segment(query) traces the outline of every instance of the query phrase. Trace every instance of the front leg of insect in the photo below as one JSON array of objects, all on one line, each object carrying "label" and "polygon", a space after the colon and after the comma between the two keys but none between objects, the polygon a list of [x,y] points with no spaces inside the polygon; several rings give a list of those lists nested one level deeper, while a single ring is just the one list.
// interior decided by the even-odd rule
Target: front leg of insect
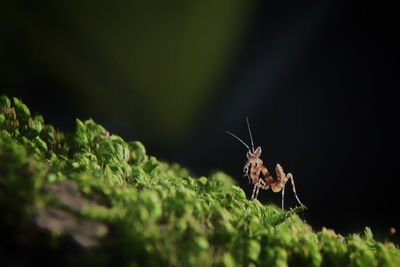
[{"label": "front leg of insect", "polygon": [[[252,200],[257,198],[259,191],[260,188],[259,184],[261,184],[264,182],[262,178],[260,176],[264,168],[262,160],[257,157],[249,157],[249,161],[251,161],[251,167],[250,174],[251,180],[254,185],[252,196],[251,198]],[[261,151],[261,148],[258,149]]]},{"label": "front leg of insect", "polygon": [[251,200],[257,199],[259,191],[260,187],[261,188],[265,190],[266,190],[270,187],[262,178],[258,178],[260,179],[254,184],[253,192]]},{"label": "front leg of insect", "polygon": [[[257,168],[257,172],[254,173],[254,177],[255,175],[256,179],[254,179],[254,185],[252,197],[252,201],[255,197],[255,200],[258,196],[259,189],[261,188],[265,190],[267,190],[270,186],[268,181],[270,181],[268,179],[272,178],[269,173],[267,169],[263,164],[261,159],[258,159]],[[263,178],[260,177],[261,173],[263,174]]]},{"label": "front leg of insect", "polygon": [[247,177],[249,181],[249,185],[251,183],[250,172],[250,166],[251,162],[249,161],[247,161],[243,169],[243,177]]},{"label": "front leg of insect", "polygon": [[259,187],[260,183],[258,182],[255,184],[254,185],[253,190],[251,198],[251,200],[257,199],[258,194],[260,186]]}]

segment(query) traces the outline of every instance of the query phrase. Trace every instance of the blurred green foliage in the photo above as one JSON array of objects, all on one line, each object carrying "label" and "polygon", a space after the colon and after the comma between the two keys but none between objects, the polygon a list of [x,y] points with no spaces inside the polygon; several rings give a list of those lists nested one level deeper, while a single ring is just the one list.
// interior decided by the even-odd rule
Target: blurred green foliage
[{"label": "blurred green foliage", "polygon": [[[38,256],[43,260],[52,253],[57,255],[57,265],[91,264],[96,265],[138,265],[209,266],[213,265],[232,266],[400,266],[400,250],[392,243],[383,244],[374,240],[370,229],[366,227],[364,235],[355,234],[345,237],[325,228],[316,233],[295,214],[305,208],[300,206],[292,211],[283,211],[274,206],[266,206],[257,201],[248,201],[242,189],[234,185],[232,179],[221,171],[206,177],[193,177],[188,170],[177,165],[158,161],[155,157],[147,155],[144,147],[139,141],[127,142],[115,135],[111,135],[101,126],[90,120],[84,122],[77,120],[76,132],[64,134],[45,124],[41,116],[31,114],[26,106],[15,97],[12,101],[3,95],[0,99],[0,208],[2,216],[0,231],[11,237],[11,242],[0,246],[0,259],[9,264],[29,264],[31,259],[17,252],[16,258],[7,253],[7,245],[12,244],[22,250],[31,246],[40,247],[43,254]],[[28,234],[20,241],[21,232]]]},{"label": "blurred green foliage", "polygon": [[0,79],[2,86],[18,87],[23,81],[56,81],[56,90],[69,90],[68,94],[82,110],[88,110],[99,117],[114,118],[118,117],[122,121],[138,126],[138,130],[148,135],[163,130],[163,135],[157,135],[157,139],[177,140],[195,126],[221,94],[221,88],[240,49],[245,31],[250,21],[255,1],[240,0],[204,1],[197,2],[179,1],[130,1],[125,0],[117,2],[101,1],[92,2],[78,1],[63,3],[51,1],[44,1],[34,4],[7,3],[0,42],[0,56],[5,64]]}]

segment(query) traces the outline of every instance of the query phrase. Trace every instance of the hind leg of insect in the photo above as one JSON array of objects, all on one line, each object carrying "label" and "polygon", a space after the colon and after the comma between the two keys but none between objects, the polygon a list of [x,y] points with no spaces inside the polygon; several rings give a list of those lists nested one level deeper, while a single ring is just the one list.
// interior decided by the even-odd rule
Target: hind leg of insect
[{"label": "hind leg of insect", "polygon": [[276,171],[278,178],[279,183],[275,183],[275,185],[271,187],[274,192],[280,192],[278,191],[282,190],[282,209],[284,209],[284,204],[285,188],[286,182],[290,179],[291,181],[294,194],[297,200],[300,205],[303,205],[299,199],[296,192],[295,187],[293,175],[291,173],[285,174],[281,165],[278,163],[276,166]]},{"label": "hind leg of insect", "polygon": [[290,173],[289,172],[286,176],[286,177],[285,181],[286,180],[290,179],[292,184],[292,188],[295,196],[299,204],[303,206],[302,202],[299,199],[296,192],[294,180],[293,175]]}]

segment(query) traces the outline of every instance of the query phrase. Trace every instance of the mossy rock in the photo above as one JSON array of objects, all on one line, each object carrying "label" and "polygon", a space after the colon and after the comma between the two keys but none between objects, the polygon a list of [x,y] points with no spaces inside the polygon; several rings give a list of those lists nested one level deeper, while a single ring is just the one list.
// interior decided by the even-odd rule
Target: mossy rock
[{"label": "mossy rock", "polygon": [[144,146],[139,141],[127,142],[118,136],[110,133],[92,120],[84,122],[78,120],[75,133],[63,133],[46,124],[40,115],[32,115],[27,107],[19,100],[1,96],[0,101],[0,210],[2,217],[0,224],[1,237],[0,262],[1,266],[15,266],[40,264],[81,265],[156,266],[160,265],[179,266],[393,266],[400,266],[400,249],[392,243],[382,243],[375,241],[368,227],[362,235],[356,234],[345,237],[325,228],[317,233],[296,215],[305,207],[299,207],[291,211],[283,211],[276,207],[248,200],[243,190],[226,174],[217,172],[207,177],[195,177],[186,169],[178,165],[160,161],[146,153]]}]

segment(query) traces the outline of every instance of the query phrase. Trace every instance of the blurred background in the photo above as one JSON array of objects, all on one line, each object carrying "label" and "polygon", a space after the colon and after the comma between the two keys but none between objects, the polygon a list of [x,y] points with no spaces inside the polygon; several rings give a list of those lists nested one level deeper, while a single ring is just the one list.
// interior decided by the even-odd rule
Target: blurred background
[{"label": "blurred background", "polygon": [[[91,118],[125,140],[142,140],[150,155],[171,162],[177,162],[192,169],[197,176],[208,175],[216,169],[232,175],[250,198],[252,187],[242,175],[246,148],[224,131],[228,129],[250,144],[245,118],[249,117],[255,144],[262,146],[264,163],[273,174],[276,162],[281,163],[286,172],[293,172],[299,197],[309,209],[301,216],[317,230],[324,226],[343,234],[362,232],[365,226],[370,226],[378,239],[388,238],[390,226],[399,231],[389,239],[398,242],[400,227],[398,209],[398,116],[395,89],[399,89],[399,46],[396,8],[385,3],[370,5],[363,1],[257,1],[253,0],[189,1],[103,1],[71,1],[65,3],[50,1],[15,1],[2,4],[3,13],[0,19],[0,93],[19,97],[35,112],[42,114],[46,122],[61,130],[74,131],[76,117],[85,120]],[[260,190],[259,198],[262,203],[272,202],[280,206],[281,195]],[[288,184],[285,207],[294,207],[297,203]]]}]

